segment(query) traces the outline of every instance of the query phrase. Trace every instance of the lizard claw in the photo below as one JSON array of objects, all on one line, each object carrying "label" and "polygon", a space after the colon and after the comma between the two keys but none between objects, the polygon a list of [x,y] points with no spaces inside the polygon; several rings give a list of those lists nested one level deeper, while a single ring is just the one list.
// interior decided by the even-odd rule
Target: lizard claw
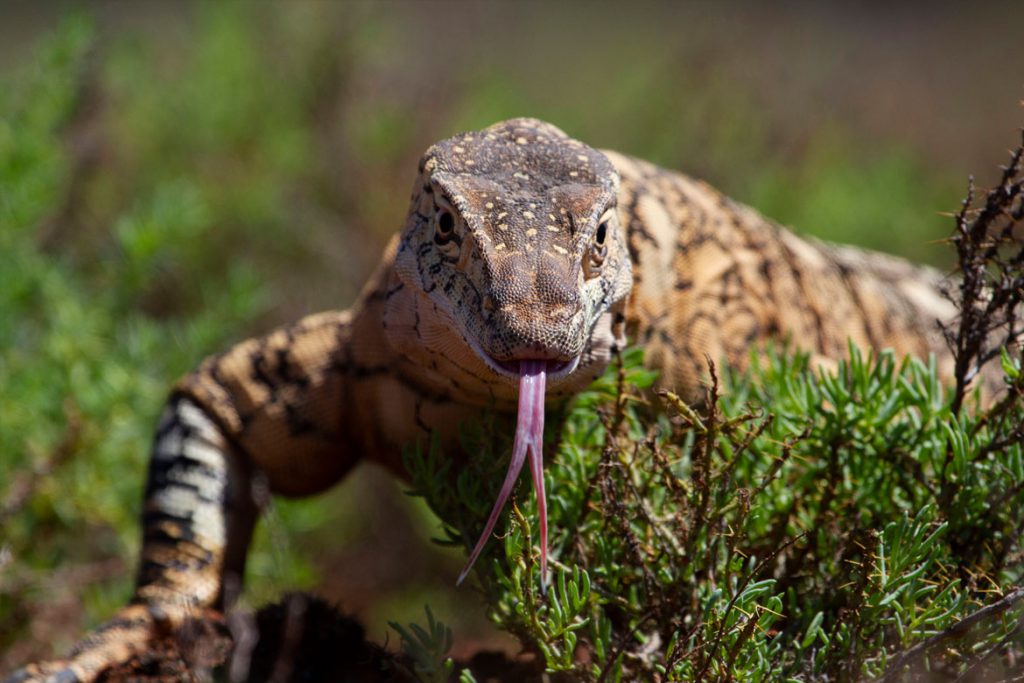
[{"label": "lizard claw", "polygon": [[[77,677],[66,666],[66,662],[62,660],[46,663],[41,665],[35,664],[30,664],[16,671],[4,679],[2,683],[19,683],[59,681],[69,683],[79,683]],[[64,676],[64,672],[71,672],[71,677]]]},{"label": "lizard claw", "polygon": [[70,660],[55,660],[38,664],[29,664],[7,676],[1,683],[84,683],[87,679],[83,680],[71,665]]},{"label": "lizard claw", "polygon": [[2,683],[93,683],[103,680],[173,680],[194,680],[190,672],[197,668],[208,668],[225,661],[231,641],[220,613],[207,609],[197,614],[195,610],[169,609],[139,604],[126,607],[76,645],[69,658],[36,664],[30,664],[8,676]]}]

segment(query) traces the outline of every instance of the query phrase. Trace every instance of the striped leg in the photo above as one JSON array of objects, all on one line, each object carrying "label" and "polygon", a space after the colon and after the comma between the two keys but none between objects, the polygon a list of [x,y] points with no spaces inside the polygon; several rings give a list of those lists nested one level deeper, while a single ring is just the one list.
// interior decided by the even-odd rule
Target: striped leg
[{"label": "striped leg", "polygon": [[144,542],[134,601],[166,608],[222,608],[225,579],[241,582],[245,554],[257,514],[257,506],[253,500],[250,468],[234,451],[216,424],[191,400],[179,396],[169,403],[158,425],[146,488],[143,521]]}]

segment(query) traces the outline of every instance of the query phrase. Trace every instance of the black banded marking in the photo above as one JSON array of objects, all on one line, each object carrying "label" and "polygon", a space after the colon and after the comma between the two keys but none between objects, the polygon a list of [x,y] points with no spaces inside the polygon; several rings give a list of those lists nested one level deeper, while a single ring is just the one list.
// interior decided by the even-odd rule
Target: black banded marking
[{"label": "black banded marking", "polygon": [[217,571],[227,542],[227,502],[228,479],[227,443],[213,420],[192,400],[180,395],[172,398],[162,418],[158,436],[154,441],[143,511],[143,544],[136,595],[167,591],[181,595],[186,601],[205,602],[214,600],[219,589],[214,581],[205,580],[197,583],[194,593],[182,593],[182,587],[194,582],[197,573]]},{"label": "black banded marking", "polygon": [[882,348],[883,344],[877,335],[871,318],[868,313],[860,294],[860,288],[854,283],[852,271],[836,259],[830,259],[834,265],[841,281],[847,291],[854,306],[858,312],[862,326],[872,347],[876,349]]}]

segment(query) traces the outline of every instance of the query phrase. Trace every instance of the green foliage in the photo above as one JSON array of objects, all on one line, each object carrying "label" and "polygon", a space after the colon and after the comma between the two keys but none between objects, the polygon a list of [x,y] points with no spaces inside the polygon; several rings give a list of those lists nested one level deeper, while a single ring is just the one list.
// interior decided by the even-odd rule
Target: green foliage
[{"label": "green foliage", "polygon": [[[561,443],[546,469],[555,578],[548,596],[540,595],[537,556],[528,521],[537,513],[533,499],[511,507],[503,543],[492,542],[476,572],[493,620],[543,656],[548,672],[570,672],[573,680],[650,680],[656,673],[668,680],[857,680],[883,674],[893,655],[948,628],[1020,582],[1022,568],[1017,530],[1024,522],[1024,445],[1012,441],[996,454],[985,449],[1024,418],[1021,404],[997,430],[984,411],[955,417],[933,367],[911,359],[898,364],[890,353],[868,358],[851,346],[849,358],[833,370],[812,371],[803,357],[768,351],[748,375],[729,374],[723,390],[715,379],[703,408],[695,410],[670,393],[650,395],[651,378],[634,350],[568,408]],[[479,458],[451,472],[433,455],[408,454],[415,485],[445,523],[449,538],[473,540],[493,499],[496,477],[492,457]],[[1014,669],[1006,648],[1021,646],[1014,611],[983,621],[925,661],[928,667],[957,672],[994,650],[989,666],[1004,674]],[[476,449],[505,448],[484,432]]]},{"label": "green foliage", "polygon": [[446,683],[454,670],[454,661],[446,656],[452,646],[453,638],[451,629],[435,618],[430,608],[426,605],[427,628],[412,623],[405,627],[393,621],[389,625],[401,636],[403,652],[412,660],[414,670],[417,676],[426,683]]}]

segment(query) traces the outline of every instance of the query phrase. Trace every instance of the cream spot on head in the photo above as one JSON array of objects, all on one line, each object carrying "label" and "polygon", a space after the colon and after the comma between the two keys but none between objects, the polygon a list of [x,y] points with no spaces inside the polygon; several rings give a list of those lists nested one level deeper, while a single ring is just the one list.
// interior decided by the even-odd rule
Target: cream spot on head
[{"label": "cream spot on head", "polygon": [[508,229],[508,225],[503,223],[496,225],[499,230],[505,231]]},{"label": "cream spot on head", "polygon": [[529,180],[529,175],[525,173],[517,171],[517,172],[512,175],[515,177],[524,180]]},{"label": "cream spot on head", "polygon": [[493,202],[488,202],[485,204],[485,208],[489,209],[493,209],[495,207],[494,206]]},{"label": "cream spot on head", "polygon": [[457,145],[453,148],[456,153],[460,153],[460,154],[465,152],[465,148],[461,146]]},{"label": "cream spot on head", "polygon": [[528,211],[524,211],[522,215],[523,215],[523,217],[529,220],[531,220],[534,218],[534,214],[532,212]]},{"label": "cream spot on head", "polygon": [[503,212],[505,211],[498,213],[497,217],[499,220],[502,219],[507,216],[507,212]]},{"label": "cream spot on head", "polygon": [[560,254],[567,255],[569,251],[559,245],[554,245],[553,243],[552,248],[559,252]]},{"label": "cream spot on head", "polygon": [[553,221],[555,220],[555,216],[553,213],[549,213],[549,219]]},{"label": "cream spot on head", "polygon": [[533,228],[531,228],[526,231],[526,236],[528,237],[532,237],[536,235],[537,234],[537,230]]},{"label": "cream spot on head", "polygon": [[545,226],[548,231],[556,233],[560,231],[560,227],[554,225],[550,225],[550,224]]},{"label": "cream spot on head", "polygon": [[560,214],[563,215],[567,214],[567,210],[564,208],[560,208],[559,211]]},{"label": "cream spot on head", "polygon": [[570,177],[578,177],[579,173],[576,171],[571,171],[569,174]]},{"label": "cream spot on head", "polygon": [[499,243],[495,246],[495,250],[498,251],[502,250],[506,248],[506,244],[504,243]]},{"label": "cream spot on head", "polygon": [[475,160],[471,159],[466,159],[465,162],[467,166],[472,166],[476,164]]},{"label": "cream spot on head", "polygon": [[584,162],[584,163],[588,163],[589,162],[589,158],[585,155],[580,154],[582,155],[577,155],[577,159]]},{"label": "cream spot on head", "polygon": [[527,139],[521,136],[516,138],[516,143],[520,145],[524,145],[527,144]]},{"label": "cream spot on head", "polygon": [[527,243],[525,248],[526,248],[527,253],[528,252],[533,250],[533,246],[531,243]]}]

